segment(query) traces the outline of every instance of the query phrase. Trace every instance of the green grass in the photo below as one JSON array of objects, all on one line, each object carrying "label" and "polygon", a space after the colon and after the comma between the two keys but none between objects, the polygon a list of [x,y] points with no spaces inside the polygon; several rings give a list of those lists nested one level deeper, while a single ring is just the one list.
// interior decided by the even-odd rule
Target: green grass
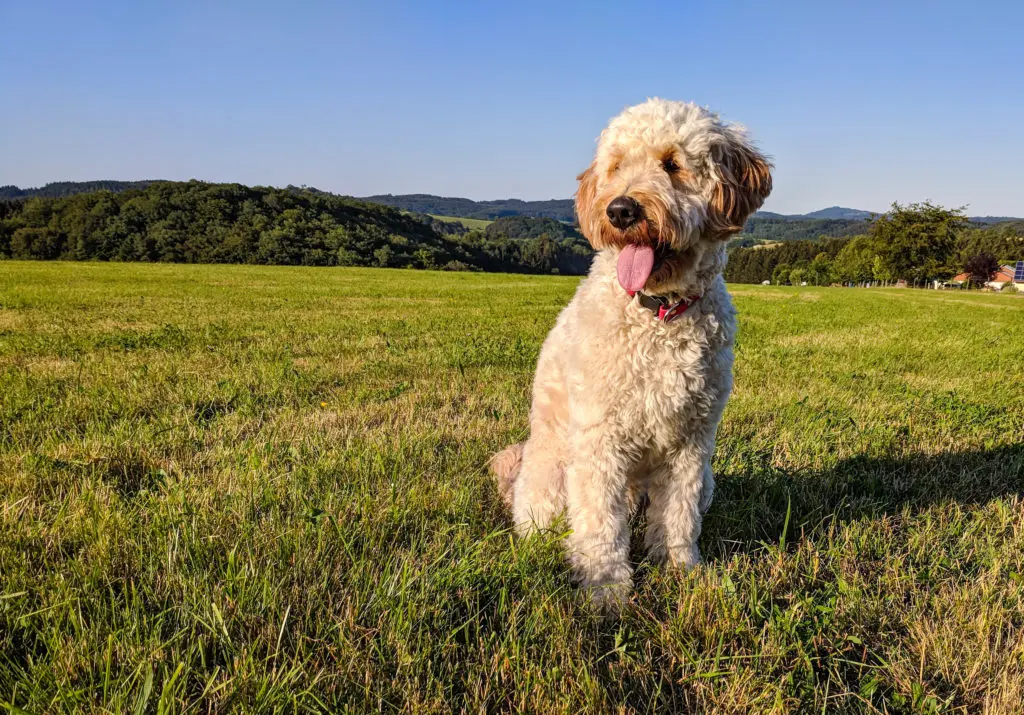
[{"label": "green grass", "polygon": [[442,221],[460,223],[470,229],[484,230],[492,222],[491,220],[468,218],[437,215],[431,215],[431,217]]},{"label": "green grass", "polygon": [[0,702],[11,712],[566,712],[1020,712],[1024,683],[1024,297],[932,292],[734,286],[741,322],[734,394],[718,436],[719,489],[700,540],[707,564],[684,576],[639,563],[635,598],[619,620],[603,621],[584,608],[553,540],[515,540],[484,465],[491,452],[526,435],[529,384],[540,343],[578,281],[567,278],[374,270],[4,262],[0,271]]}]

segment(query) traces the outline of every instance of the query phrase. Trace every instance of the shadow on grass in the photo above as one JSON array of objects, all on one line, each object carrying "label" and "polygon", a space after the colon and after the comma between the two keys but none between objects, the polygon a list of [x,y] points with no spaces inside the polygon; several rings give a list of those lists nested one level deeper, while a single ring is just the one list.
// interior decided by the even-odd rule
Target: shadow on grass
[{"label": "shadow on grass", "polygon": [[[705,558],[711,563],[725,561],[737,554],[752,554],[782,542],[790,544],[825,534],[833,524],[919,512],[934,506],[954,503],[966,509],[1002,498],[1024,495],[1024,443],[988,450],[910,457],[901,459],[855,456],[826,469],[787,472],[756,464],[748,470],[720,473],[715,498],[705,520],[700,544]],[[625,623],[614,621],[592,626],[597,678],[612,702],[628,703],[638,711],[655,709],[684,712],[702,711],[701,694],[693,683],[673,678],[670,670],[628,668],[607,655],[629,647],[649,649],[651,662],[664,662],[674,656],[656,635],[658,627],[642,618]],[[827,630],[817,633],[813,629],[804,636],[808,650],[818,649],[821,661],[804,674],[812,689],[802,690],[795,684],[789,696],[813,701],[813,690],[833,667],[851,692],[858,692],[864,676],[858,664],[862,659],[871,672],[885,663],[865,647],[863,653],[843,642],[830,642]],[[637,591],[643,591],[648,575],[642,537],[645,519],[642,509],[632,520],[631,556],[638,569],[635,578]],[[671,602],[654,598],[643,604],[655,625],[670,615]],[[881,708],[896,691],[887,686],[874,691],[873,702]],[[830,644],[827,648],[812,645],[820,637]],[[624,637],[632,638],[636,643],[622,642]],[[726,646],[727,659],[734,652]]]},{"label": "shadow on grass", "polygon": [[1011,495],[1024,495],[1024,443],[989,450],[914,456],[900,459],[857,456],[841,461],[829,469],[792,472],[766,469],[753,469],[747,472],[718,474],[714,501],[704,521],[702,546],[708,559],[728,558],[731,554],[755,551],[765,543],[792,542],[823,531],[832,523],[901,514],[906,509],[919,511],[938,504],[953,503],[968,507]]}]

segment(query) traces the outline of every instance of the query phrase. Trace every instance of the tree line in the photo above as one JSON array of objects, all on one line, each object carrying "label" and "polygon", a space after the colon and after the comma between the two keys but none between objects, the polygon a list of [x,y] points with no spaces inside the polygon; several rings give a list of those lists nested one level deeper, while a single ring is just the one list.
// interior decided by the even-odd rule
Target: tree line
[{"label": "tree line", "polygon": [[538,218],[522,216],[498,218],[488,225],[484,231],[487,236],[495,238],[502,236],[506,236],[510,238],[524,239],[537,238],[545,234],[552,238],[559,239],[565,239],[569,238],[583,240],[582,236],[572,224],[548,218]]},{"label": "tree line", "polygon": [[104,190],[117,192],[137,188],[144,188],[153,182],[148,180],[139,181],[98,180],[100,181],[72,182],[52,182],[41,187],[23,189],[13,185],[0,186],[0,199],[8,199],[37,197],[56,198],[70,196],[76,194]]},{"label": "tree line", "polygon": [[823,237],[847,237],[864,233],[870,225],[870,220],[840,219],[822,219],[761,217],[756,215],[749,219],[737,239],[752,239],[751,244],[761,241],[775,242],[786,241],[811,240]]},{"label": "tree line", "polygon": [[[200,182],[154,182],[139,186],[61,196],[0,200],[0,258],[344,266],[371,266],[542,273],[583,274],[589,269],[593,251],[574,226],[554,219],[516,216],[498,218],[483,230],[471,230],[460,224],[302,187],[274,188]],[[743,235],[732,241],[725,276],[730,283],[825,284],[904,279],[921,283],[967,270],[981,278],[988,268],[1024,258],[1024,221],[978,226],[969,223],[961,210],[926,204],[894,205],[889,212],[861,225],[864,230],[858,235],[749,245]],[[811,220],[793,222],[815,226]]]},{"label": "tree line", "polygon": [[37,259],[398,267],[543,273],[585,273],[592,253],[581,237],[541,233],[523,239],[483,232],[357,200],[291,186],[284,189],[191,181],[187,182],[150,182],[141,187],[118,191],[102,190],[55,198],[43,197],[0,201],[0,258]]},{"label": "tree line", "polygon": [[725,275],[727,282],[758,283],[768,280],[775,284],[799,285],[804,282],[814,285],[849,284],[903,280],[922,286],[934,280],[946,280],[962,272],[968,272],[981,284],[998,265],[1024,259],[1024,222],[1017,221],[985,226],[971,224],[961,209],[949,209],[926,202],[907,205],[893,204],[890,211],[867,223],[864,234],[849,237],[794,241],[774,245],[736,246],[731,249]]}]

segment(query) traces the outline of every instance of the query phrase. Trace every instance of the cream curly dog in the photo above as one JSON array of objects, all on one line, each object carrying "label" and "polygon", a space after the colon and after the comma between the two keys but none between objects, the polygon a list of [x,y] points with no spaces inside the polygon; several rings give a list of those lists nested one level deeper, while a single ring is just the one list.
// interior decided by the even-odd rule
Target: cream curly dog
[{"label": "cream curly dog", "polygon": [[631,593],[628,517],[639,496],[648,495],[646,544],[651,557],[685,569],[698,564],[701,516],[710,503],[714,486],[711,462],[716,430],[731,388],[735,314],[721,274],[726,262],[725,242],[762,203],[771,190],[771,166],[738,126],[727,124],[711,111],[693,104],[651,99],[619,114],[600,135],[594,161],[579,177],[576,208],[581,229],[597,252],[590,272],[544,342],[536,371],[528,441],[503,450],[490,463],[521,534],[548,527],[554,518],[567,509],[569,558],[580,582],[600,605],[613,606]]}]

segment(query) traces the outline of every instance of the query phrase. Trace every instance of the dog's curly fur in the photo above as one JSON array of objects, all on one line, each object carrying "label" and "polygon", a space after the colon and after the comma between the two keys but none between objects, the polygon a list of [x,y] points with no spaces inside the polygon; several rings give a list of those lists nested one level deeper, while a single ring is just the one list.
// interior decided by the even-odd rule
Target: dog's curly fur
[{"label": "dog's curly fur", "polygon": [[[548,527],[557,515],[567,510],[569,557],[579,580],[601,606],[616,606],[631,592],[628,518],[638,494],[648,495],[646,544],[652,557],[686,569],[698,563],[701,516],[711,502],[714,480],[710,464],[717,426],[731,389],[735,314],[721,275],[726,261],[725,240],[740,229],[771,191],[770,164],[748,140],[743,129],[694,104],[651,99],[619,114],[600,135],[594,162],[580,175],[576,203],[580,227],[597,252],[590,272],[544,342],[536,371],[528,441],[508,448],[492,458],[491,466],[521,534]],[[660,322],[616,281],[616,261],[623,246],[630,242],[654,245],[660,257],[643,290],[656,295],[702,297],[680,317],[671,323]],[[615,229],[605,212],[610,201],[624,195],[638,201],[643,218],[625,230]]]}]

